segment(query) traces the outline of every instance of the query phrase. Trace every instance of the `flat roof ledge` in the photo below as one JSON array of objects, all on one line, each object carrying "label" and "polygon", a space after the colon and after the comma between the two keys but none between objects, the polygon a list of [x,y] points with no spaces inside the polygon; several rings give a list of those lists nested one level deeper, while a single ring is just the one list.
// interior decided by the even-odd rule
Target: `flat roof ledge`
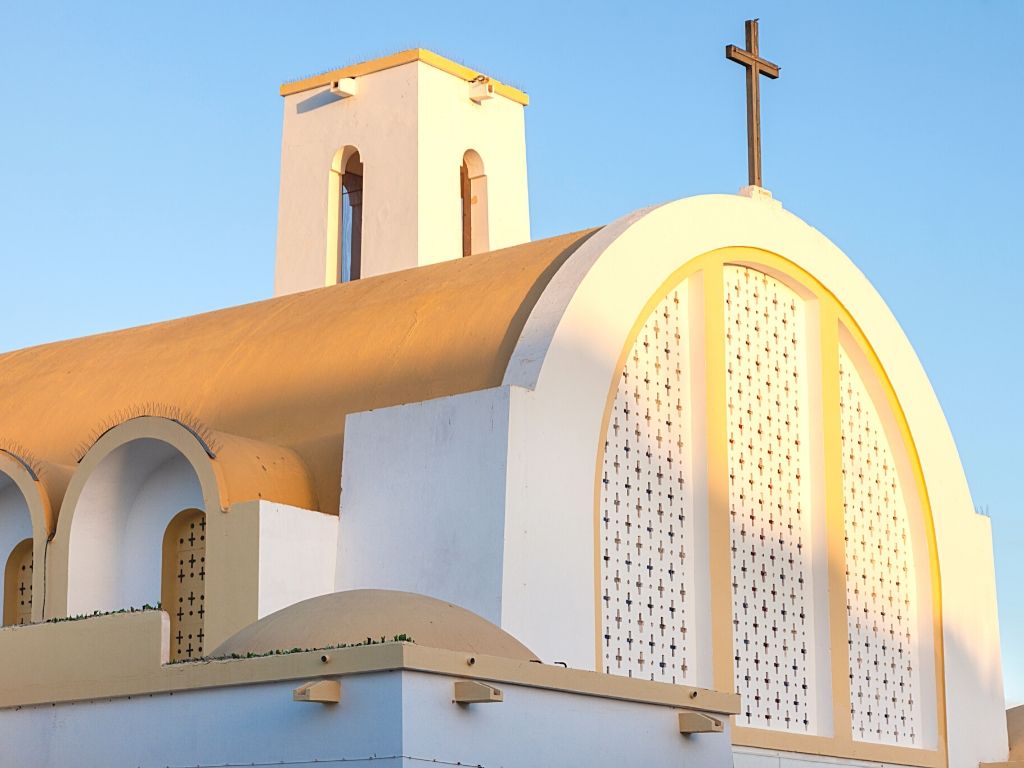
[{"label": "flat roof ledge", "polygon": [[299,80],[287,82],[281,85],[279,94],[283,97],[324,86],[345,78],[354,78],[419,61],[471,83],[481,77],[486,77],[494,87],[494,92],[512,101],[525,106],[529,105],[529,97],[525,92],[496,80],[427,49],[414,48],[387,56],[333,70]]}]

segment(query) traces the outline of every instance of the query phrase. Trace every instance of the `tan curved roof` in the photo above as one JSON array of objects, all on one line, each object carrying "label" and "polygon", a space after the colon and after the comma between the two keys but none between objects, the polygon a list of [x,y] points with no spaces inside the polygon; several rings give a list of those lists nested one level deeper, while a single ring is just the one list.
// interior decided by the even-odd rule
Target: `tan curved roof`
[{"label": "tan curved roof", "polygon": [[38,462],[70,466],[77,460],[76,449],[103,431],[118,412],[144,413],[149,402],[183,411],[210,429],[293,449],[310,469],[321,511],[338,511],[344,416],[350,413],[498,386],[523,324],[544,287],[570,253],[592,233],[593,229],[435,265],[385,275],[176,320],[0,354],[0,444],[22,445]]},{"label": "tan curved roof", "polygon": [[268,653],[276,650],[317,649],[384,639],[391,642],[395,636],[405,635],[418,645],[528,661],[537,659],[535,655],[511,635],[473,612],[444,601],[414,593],[386,590],[353,590],[323,595],[299,602],[267,616],[239,631],[213,651],[212,657]]}]

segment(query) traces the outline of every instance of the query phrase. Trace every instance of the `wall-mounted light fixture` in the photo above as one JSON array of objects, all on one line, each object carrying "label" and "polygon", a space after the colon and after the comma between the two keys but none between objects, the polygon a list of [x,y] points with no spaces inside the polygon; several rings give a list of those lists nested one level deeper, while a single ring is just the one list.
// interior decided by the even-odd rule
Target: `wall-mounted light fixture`
[{"label": "wall-mounted light fixture", "polygon": [[494,94],[494,87],[489,78],[481,75],[469,83],[469,96],[472,101],[478,104],[482,104],[486,100],[493,98]]},{"label": "wall-mounted light fixture", "polygon": [[355,78],[349,78],[341,79],[331,84],[330,92],[342,98],[352,97],[358,94],[358,84]]}]

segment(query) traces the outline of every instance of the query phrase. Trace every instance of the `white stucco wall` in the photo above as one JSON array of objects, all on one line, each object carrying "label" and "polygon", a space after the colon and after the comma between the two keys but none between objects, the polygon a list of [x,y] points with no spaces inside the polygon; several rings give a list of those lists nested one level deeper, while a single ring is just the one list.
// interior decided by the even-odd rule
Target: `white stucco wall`
[{"label": "white stucco wall", "polygon": [[896,768],[894,764],[835,758],[827,756],[805,754],[747,747],[734,747],[734,768]]},{"label": "white stucco wall", "polygon": [[[336,152],[349,145],[358,149],[364,170],[362,247],[364,274],[414,266],[417,247],[417,169],[416,112],[418,101],[414,64],[385,70],[360,78],[360,95],[344,100],[331,95],[326,86],[285,97],[283,122],[275,284],[275,296],[325,286],[328,212],[328,193],[331,164]],[[390,229],[383,227],[385,220],[396,224]]]},{"label": "white stucco wall", "polygon": [[[928,379],[895,318],[858,268],[819,232],[776,205],[739,196],[716,195],[685,199],[628,215],[595,234],[571,256],[551,281],[526,324],[499,390],[350,417],[346,443],[338,587],[381,586],[423,592],[457,602],[495,621],[546,660],[591,669],[595,667],[594,499],[595,465],[608,389],[630,330],[646,303],[671,274],[699,255],[728,246],[749,246],[781,255],[817,278],[853,316],[873,346],[897,393],[918,449],[933,513],[942,592],[945,694],[950,766],[1006,759],[1006,736],[989,520],[975,514],[953,439]],[[508,402],[507,425],[495,430],[488,411],[479,411],[474,398]],[[710,685],[709,640],[705,635],[697,684]],[[502,572],[462,567],[482,551]],[[471,503],[496,516],[488,526],[466,513]],[[707,594],[706,573],[697,573],[696,592]],[[452,426],[458,440],[442,439],[441,425]],[[500,602],[488,597],[498,581]],[[374,524],[363,514],[372,507]]]},{"label": "white stucco wall", "polygon": [[20,489],[14,481],[4,473],[0,472],[0,618],[3,614],[4,591],[2,582],[7,563],[15,546],[25,539],[32,537],[32,528],[30,515],[27,503]]},{"label": "white stucco wall", "polygon": [[330,94],[328,85],[284,97],[275,296],[324,286],[327,281],[328,195],[331,164],[336,152],[349,145],[356,148],[364,165],[362,223],[362,277],[367,277],[463,256],[459,172],[465,151],[475,149],[483,160],[490,202],[490,248],[494,250],[530,240],[526,168],[524,107],[499,95],[481,105],[470,101],[468,82],[418,61],[358,77],[359,93],[344,100]]},{"label": "white stucco wall", "polygon": [[259,512],[259,571],[258,614],[260,618],[297,602],[334,591],[336,547],[338,520],[336,516],[261,500]]},{"label": "white stucco wall", "polygon": [[336,590],[380,588],[422,593],[455,603],[499,624],[501,616],[502,562],[509,398],[508,389],[497,389],[349,415],[346,424],[338,544]]},{"label": "white stucco wall", "polygon": [[0,711],[0,736],[5,764],[44,768],[130,766],[148,768],[258,765],[417,766],[428,764],[491,766],[660,766],[697,765],[708,768],[728,768],[732,763],[728,733],[684,736],[678,732],[676,709],[503,684],[504,703],[463,706],[452,703],[453,677],[397,671],[343,677],[341,704],[329,705],[292,702],[292,691],[302,680],[200,690]]},{"label": "white stucco wall", "polygon": [[[418,66],[419,115],[418,120],[418,148],[419,254],[417,264],[422,265],[462,257],[462,221],[459,173],[465,151],[472,149],[480,155],[487,181],[489,251],[530,241],[524,106],[499,95],[478,105],[468,98],[468,83],[421,62]],[[390,220],[385,226],[396,226]]]},{"label": "white stucco wall", "polygon": [[729,725],[723,733],[683,735],[679,733],[677,709],[500,684],[504,697],[504,703],[462,707],[450,704],[452,679],[440,675],[406,674],[403,686],[406,754],[425,756],[454,765],[606,768],[610,766],[699,766],[703,768],[732,768]]},{"label": "white stucco wall", "polygon": [[[367,765],[389,765],[369,758],[402,755],[401,678],[397,672],[347,678],[344,682],[344,704],[334,707],[292,702],[292,689],[303,681],[275,683],[36,707],[0,711],[0,741],[4,746],[4,760],[10,765],[37,766],[41,768],[133,766],[140,768],[266,764],[283,765],[307,764],[319,758],[326,766],[343,759],[367,758]],[[403,765],[397,758],[391,765]]]}]

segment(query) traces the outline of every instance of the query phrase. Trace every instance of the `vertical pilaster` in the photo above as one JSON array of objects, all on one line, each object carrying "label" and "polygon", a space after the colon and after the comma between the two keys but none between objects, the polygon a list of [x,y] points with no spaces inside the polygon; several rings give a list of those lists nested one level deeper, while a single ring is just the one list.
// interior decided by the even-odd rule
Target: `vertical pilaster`
[{"label": "vertical pilaster", "polygon": [[839,344],[839,320],[833,302],[822,301],[819,316],[822,446],[823,450],[822,479],[824,487],[829,605],[829,635],[832,677],[832,715],[835,740],[845,744],[852,742],[850,706],[849,655],[846,598],[846,555],[844,510],[843,453],[840,399]]},{"label": "vertical pilaster", "polygon": [[728,447],[727,440],[725,332],[724,285],[722,263],[717,261],[708,264],[702,272],[704,314],[705,392],[709,571],[711,586],[712,653],[715,689],[727,691],[734,690],[730,539]]}]

